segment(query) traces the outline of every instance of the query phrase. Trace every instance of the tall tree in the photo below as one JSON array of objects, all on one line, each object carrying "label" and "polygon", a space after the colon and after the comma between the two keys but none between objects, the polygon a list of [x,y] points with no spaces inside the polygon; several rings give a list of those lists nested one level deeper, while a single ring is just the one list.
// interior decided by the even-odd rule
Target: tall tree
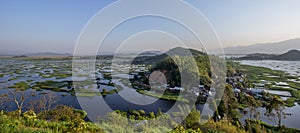
[{"label": "tall tree", "polygon": [[278,127],[281,127],[282,125],[282,118],[285,118],[286,114],[284,111],[285,107],[285,105],[284,101],[280,98],[276,96],[275,95],[271,101],[266,107],[266,114],[267,116],[271,116],[274,117],[274,123],[275,121],[278,125]]},{"label": "tall tree", "polygon": [[[224,115],[225,114],[228,120],[228,122],[231,122],[233,120],[238,120],[238,119],[240,116],[240,114],[238,110],[237,111],[238,107],[238,101],[232,89],[232,86],[227,84],[225,88],[223,96],[222,101],[220,104],[219,111],[219,113]],[[224,111],[226,112],[221,112]]]}]

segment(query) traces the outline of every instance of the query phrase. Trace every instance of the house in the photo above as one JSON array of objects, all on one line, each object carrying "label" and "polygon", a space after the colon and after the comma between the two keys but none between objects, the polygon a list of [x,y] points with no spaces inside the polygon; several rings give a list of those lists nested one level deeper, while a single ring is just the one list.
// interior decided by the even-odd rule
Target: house
[{"label": "house", "polygon": [[267,92],[263,89],[257,89],[251,88],[250,91],[252,96],[256,97],[254,98],[258,98],[262,97],[263,92]]},{"label": "house", "polygon": [[261,83],[254,83],[255,87],[256,88],[260,89],[264,89],[265,88],[265,84]]},{"label": "house", "polygon": [[279,86],[289,86],[289,84],[285,82],[276,82],[276,85]]},{"label": "house", "polygon": [[173,88],[168,88],[171,90],[183,91],[185,89],[180,87],[175,87]]},{"label": "house", "polygon": [[237,88],[236,88],[232,90],[234,91],[232,92],[237,93],[241,93],[241,90]]}]

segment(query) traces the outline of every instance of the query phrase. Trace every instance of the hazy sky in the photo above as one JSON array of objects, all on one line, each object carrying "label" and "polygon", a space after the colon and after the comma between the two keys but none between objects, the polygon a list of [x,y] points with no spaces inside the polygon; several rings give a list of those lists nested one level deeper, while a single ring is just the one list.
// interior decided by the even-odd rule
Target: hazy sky
[{"label": "hazy sky", "polygon": [[[39,0],[2,0],[0,3],[0,52],[24,52],[28,53],[35,52],[67,52],[72,53],[78,37],[87,22],[100,10],[115,1],[111,0]],[[300,38],[300,0],[203,0],[188,0],[186,1],[195,7],[204,14],[214,28],[220,39],[224,47],[242,45],[247,45],[264,42],[273,42],[295,38]],[[156,48],[168,49],[169,45],[165,43],[173,43],[177,45],[178,41],[174,43],[174,37],[157,31],[160,30],[177,32],[180,37],[192,42],[193,38],[189,36],[189,33],[179,28],[180,26],[163,19],[150,17],[146,17],[136,19],[120,25],[118,29],[114,30],[112,35],[107,37],[105,51],[111,50],[109,46],[118,43],[142,43],[144,44],[127,50],[137,50],[141,47],[151,45]],[[156,32],[151,33],[147,32],[134,36],[134,31],[147,30],[152,30]],[[126,12],[126,4],[123,9],[121,7],[119,12]],[[179,9],[173,12],[179,14],[183,12]],[[147,37],[152,40],[143,42],[141,38],[147,41]],[[128,4],[134,4],[129,1]]]}]

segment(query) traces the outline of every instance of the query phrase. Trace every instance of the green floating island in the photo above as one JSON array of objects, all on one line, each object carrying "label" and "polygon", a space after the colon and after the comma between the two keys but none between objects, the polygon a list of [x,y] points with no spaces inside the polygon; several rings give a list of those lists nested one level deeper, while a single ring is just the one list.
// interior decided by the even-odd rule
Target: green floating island
[{"label": "green floating island", "polygon": [[13,88],[18,89],[25,90],[30,88],[30,86],[28,82],[23,81],[21,82],[15,83],[14,85],[9,87],[9,88]]},{"label": "green floating island", "polygon": [[38,90],[49,90],[57,92],[72,92],[72,90],[66,90],[61,88],[63,88],[69,86],[70,84],[66,82],[60,82],[50,81],[47,81],[43,82],[38,82],[31,88]]},{"label": "green floating island", "polygon": [[112,94],[114,94],[118,93],[118,90],[116,89],[110,90],[112,91],[108,91],[105,89],[104,88],[102,92],[100,92],[95,90],[81,89],[76,89],[76,96],[83,97],[89,97],[100,96],[104,96]]}]

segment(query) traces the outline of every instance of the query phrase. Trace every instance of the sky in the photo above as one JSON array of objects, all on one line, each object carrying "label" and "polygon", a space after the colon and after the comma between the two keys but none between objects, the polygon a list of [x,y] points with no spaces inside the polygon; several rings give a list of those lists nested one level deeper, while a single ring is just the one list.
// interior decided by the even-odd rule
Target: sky
[{"label": "sky", "polygon": [[[2,0],[0,3],[0,53],[25,53],[48,52],[73,53],[78,39],[84,28],[91,19],[101,10],[115,2],[114,0],[44,0],[40,1],[36,0]],[[185,1],[201,12],[213,28],[224,47],[248,45],[259,43],[274,42],[296,38],[300,38],[300,0],[233,0],[187,0]],[[149,16],[143,16],[123,22],[114,29],[111,32],[105,39],[100,49],[105,52],[112,51],[119,49],[126,51],[142,50],[143,48],[152,49],[159,49],[166,50],[173,46],[180,46],[184,43],[189,43],[193,46],[199,44],[193,35],[179,24],[164,18]],[[134,2],[123,0],[127,3],[110,14],[109,19],[113,19],[126,13],[130,9],[126,8],[135,4]],[[172,10],[173,15],[175,14],[189,16],[184,9]],[[208,49],[214,49],[215,47],[204,46]],[[168,9],[167,3],[164,8]],[[194,16],[190,15],[191,21]],[[147,7],[139,7],[142,9]],[[100,28],[94,30],[102,30]]]}]

